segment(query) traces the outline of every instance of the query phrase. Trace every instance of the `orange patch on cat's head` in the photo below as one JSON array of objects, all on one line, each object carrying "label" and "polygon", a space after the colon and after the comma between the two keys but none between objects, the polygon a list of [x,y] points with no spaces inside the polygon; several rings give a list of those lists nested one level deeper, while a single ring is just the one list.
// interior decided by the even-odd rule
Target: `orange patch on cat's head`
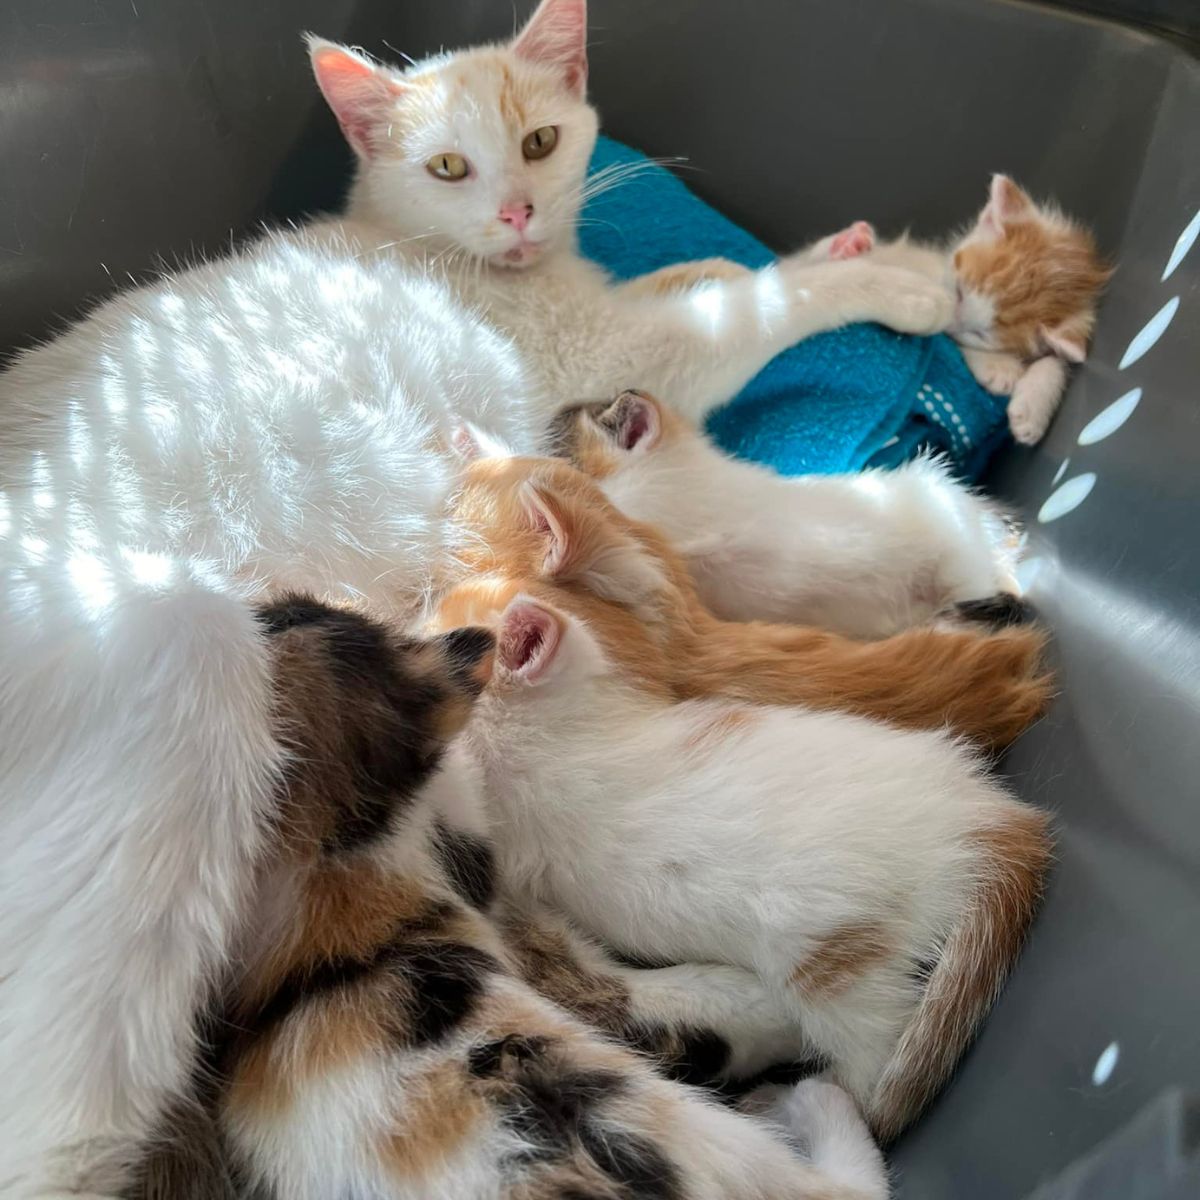
[{"label": "orange patch on cat's head", "polygon": [[953,330],[963,342],[1031,358],[1050,352],[1073,361],[1082,361],[1093,326],[1098,298],[1112,271],[1102,259],[1090,232],[1049,207],[1036,205],[1010,178],[995,177],[989,202],[952,257],[961,290],[959,317],[965,327]]}]

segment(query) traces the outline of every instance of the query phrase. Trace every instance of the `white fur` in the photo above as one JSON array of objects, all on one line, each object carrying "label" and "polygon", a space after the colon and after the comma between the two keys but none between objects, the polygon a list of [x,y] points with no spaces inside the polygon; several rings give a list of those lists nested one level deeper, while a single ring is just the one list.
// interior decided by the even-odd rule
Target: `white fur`
[{"label": "white fur", "polygon": [[[624,296],[573,252],[573,228],[596,117],[547,65],[520,58],[509,65],[550,98],[529,120],[560,124],[561,146],[541,164],[520,164],[510,132],[496,125],[496,51],[426,63],[370,100],[384,103],[345,219],[266,239],[244,254],[118,297],[59,339],[25,355],[0,380],[0,607],[5,623],[0,668],[0,1190],[17,1197],[78,1188],[145,1135],[190,1066],[190,1023],[212,965],[229,949],[274,768],[264,659],[247,603],[266,588],[299,587],[411,616],[449,568],[443,506],[458,467],[443,449],[466,421],[518,449],[531,450],[556,403],[640,381],[695,414],[726,398],[784,344],[833,323],[872,318],[921,332],[941,327],[949,315],[942,293],[919,279],[859,263],[832,268],[789,262],[699,298]],[[493,211],[515,188],[535,203],[536,260],[524,273],[491,266],[513,246]],[[475,160],[477,188],[434,181],[422,164],[452,141]],[[451,110],[435,101],[451,74],[466,86]],[[385,108],[418,97],[415,123]]]},{"label": "white fur", "polygon": [[[554,659],[533,684],[500,671],[467,731],[485,767],[489,798],[495,807],[501,871],[511,884],[564,911],[587,930],[623,951],[669,962],[704,961],[741,966],[796,1002],[797,1020],[809,1041],[832,1059],[837,1078],[865,1105],[919,997],[912,964],[931,960],[972,897],[979,866],[969,844],[973,834],[1003,819],[1016,803],[983,777],[978,759],[944,734],[901,730],[857,717],[784,708],[749,708],[720,701],[665,702],[626,683],[590,630],[576,618],[560,612],[563,630]],[[798,992],[792,974],[821,943],[844,928],[880,923],[892,950],[830,997]],[[721,718],[734,711],[748,718],[744,726],[721,733]]]},{"label": "white fur", "polygon": [[1015,553],[1000,515],[952,479],[944,466],[925,458],[891,471],[867,471],[858,475],[784,478],[763,467],[727,457],[695,431],[676,430],[648,450],[617,453],[617,469],[599,482],[610,499],[627,514],[658,526],[686,558],[705,603],[721,617],[813,624],[861,636],[884,636],[925,620],[957,601],[1015,589]]}]

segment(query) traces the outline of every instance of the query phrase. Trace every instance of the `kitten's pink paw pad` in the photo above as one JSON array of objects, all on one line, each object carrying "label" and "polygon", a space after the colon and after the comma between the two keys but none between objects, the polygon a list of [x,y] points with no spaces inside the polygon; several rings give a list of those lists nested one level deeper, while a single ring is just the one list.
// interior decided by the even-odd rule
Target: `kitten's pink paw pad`
[{"label": "kitten's pink paw pad", "polygon": [[873,248],[875,240],[875,232],[872,226],[864,221],[858,221],[833,236],[829,246],[829,258],[833,260],[843,260],[852,259],[868,252]]}]

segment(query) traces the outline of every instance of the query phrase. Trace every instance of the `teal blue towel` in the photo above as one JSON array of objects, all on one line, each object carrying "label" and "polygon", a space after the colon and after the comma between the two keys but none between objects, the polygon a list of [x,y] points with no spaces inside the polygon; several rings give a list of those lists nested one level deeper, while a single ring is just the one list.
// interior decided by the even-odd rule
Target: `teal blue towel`
[{"label": "teal blue towel", "polygon": [[[775,357],[733,401],[710,415],[706,428],[717,444],[732,454],[771,466],[782,474],[825,473],[858,470],[868,466],[894,466],[930,450],[946,455],[963,478],[977,479],[991,454],[1007,438],[1006,401],[978,386],[955,343],[943,334],[929,339],[899,334],[872,324],[859,324],[809,338]],[[762,243],[692,194],[675,176],[619,142],[600,137],[589,173],[640,164],[646,169],[587,202],[580,234],[581,251],[620,279],[632,278],[678,262],[720,256],[757,269],[776,257]]]}]

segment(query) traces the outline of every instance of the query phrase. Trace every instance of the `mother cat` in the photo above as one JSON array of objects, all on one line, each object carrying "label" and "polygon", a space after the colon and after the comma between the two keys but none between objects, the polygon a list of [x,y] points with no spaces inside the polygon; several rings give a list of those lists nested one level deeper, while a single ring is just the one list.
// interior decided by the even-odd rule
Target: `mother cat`
[{"label": "mother cat", "polygon": [[[86,1194],[91,1166],[142,1139],[191,1067],[194,1011],[237,930],[282,763],[270,723],[271,671],[252,601],[290,586],[409,618],[453,575],[444,505],[458,469],[445,444],[464,419],[529,452],[559,402],[639,381],[695,416],[729,395],[778,348],[815,330],[849,320],[878,319],[907,330],[932,331],[948,317],[949,302],[928,282],[866,262],[813,267],[791,264],[723,287],[722,320],[659,277],[612,289],[572,252],[572,230],[597,121],[584,99],[584,5],[578,0],[547,0],[513,44],[432,61],[401,77],[327,43],[313,43],[314,69],[362,165],[348,217],[264,240],[237,258],[204,266],[110,301],[57,341],[24,354],[0,381],[0,883],[0,1190],[16,1195]],[[928,606],[995,592],[1007,576],[992,517],[968,495],[916,467],[927,500],[848,532],[883,557],[896,522],[928,532],[927,556],[843,579],[841,586],[910,592]],[[813,569],[839,579],[837,539]],[[828,480],[821,494],[825,508],[852,482]]]}]

